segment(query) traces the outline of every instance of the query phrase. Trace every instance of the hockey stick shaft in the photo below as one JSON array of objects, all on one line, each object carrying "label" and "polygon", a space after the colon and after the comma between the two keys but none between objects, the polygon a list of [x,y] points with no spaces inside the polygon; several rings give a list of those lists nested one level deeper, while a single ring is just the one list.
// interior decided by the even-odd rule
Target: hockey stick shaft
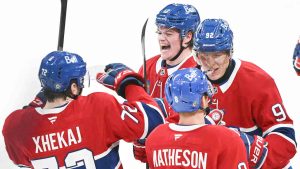
[{"label": "hockey stick shaft", "polygon": [[145,88],[148,94],[149,92],[149,87],[147,81],[146,63],[145,45],[145,35],[148,19],[148,17],[144,24],[142,29],[141,40],[142,51],[143,57],[143,72],[145,84]]},{"label": "hockey stick shaft", "polygon": [[[147,81],[146,63],[146,59],[145,46],[145,36],[147,24],[149,18],[147,18],[143,26],[141,36],[141,44],[142,48],[143,60],[143,73],[145,84],[145,89],[148,94],[149,92],[149,87]],[[147,162],[146,165],[146,169],[149,169],[149,166]]]},{"label": "hockey stick shaft", "polygon": [[67,5],[67,0],[61,0],[61,6],[60,21],[59,30],[58,45],[57,49],[58,51],[62,51],[63,49],[64,40],[65,28],[66,19]]}]

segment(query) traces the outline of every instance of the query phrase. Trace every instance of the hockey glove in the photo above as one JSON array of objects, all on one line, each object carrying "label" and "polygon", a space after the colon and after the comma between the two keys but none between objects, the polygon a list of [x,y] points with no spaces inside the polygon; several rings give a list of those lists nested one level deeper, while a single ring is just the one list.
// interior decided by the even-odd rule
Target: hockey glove
[{"label": "hockey glove", "polygon": [[300,56],[299,56],[295,58],[294,63],[294,68],[298,76],[300,76]]},{"label": "hockey glove", "polygon": [[295,47],[293,57],[293,66],[298,76],[300,76],[300,40],[299,38],[298,42]]},{"label": "hockey glove", "polygon": [[116,91],[118,95],[123,96],[121,97],[125,98],[125,89],[127,85],[132,84],[137,85],[143,87],[143,79],[140,75],[129,68],[125,65],[120,63],[114,63],[106,65],[105,69],[105,73],[98,73],[96,78],[99,83],[111,89]]},{"label": "hockey glove", "polygon": [[134,157],[135,159],[140,161],[144,163],[147,163],[147,159],[145,145],[145,139],[141,139],[143,140],[138,140],[133,142],[133,151]]},{"label": "hockey glove", "polygon": [[241,138],[243,141],[247,151],[248,162],[250,169],[259,169],[264,163],[268,153],[268,147],[267,149],[268,144],[266,140],[260,136],[256,135],[252,136],[245,133],[241,132],[236,128],[229,128],[231,129],[237,133]]},{"label": "hockey glove", "polygon": [[31,101],[28,105],[24,106],[23,105],[23,109],[29,107],[43,107],[45,104],[47,100],[46,99],[44,95],[44,91],[42,88],[35,97],[34,100]]},{"label": "hockey glove", "polygon": [[224,111],[219,109],[214,109],[210,111],[210,113],[205,116],[205,124],[221,125],[225,125],[226,124],[223,120],[222,122],[224,115]]}]

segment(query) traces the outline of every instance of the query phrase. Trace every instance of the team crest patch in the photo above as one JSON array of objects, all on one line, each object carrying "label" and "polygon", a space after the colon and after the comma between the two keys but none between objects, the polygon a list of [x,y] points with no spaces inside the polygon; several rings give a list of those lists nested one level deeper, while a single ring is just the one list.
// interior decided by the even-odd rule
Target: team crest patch
[{"label": "team crest patch", "polygon": [[161,69],[160,71],[160,75],[165,75],[166,73],[165,69]]},{"label": "team crest patch", "polygon": [[215,95],[218,91],[218,88],[217,87],[213,87],[213,91]]},{"label": "team crest patch", "polygon": [[213,114],[211,116],[214,121],[219,121],[221,119],[221,115],[217,112],[212,112]]}]

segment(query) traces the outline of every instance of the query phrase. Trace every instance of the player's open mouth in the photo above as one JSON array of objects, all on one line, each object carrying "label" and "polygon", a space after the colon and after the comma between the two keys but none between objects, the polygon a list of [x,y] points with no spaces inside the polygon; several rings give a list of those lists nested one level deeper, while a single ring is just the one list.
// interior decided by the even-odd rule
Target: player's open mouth
[{"label": "player's open mouth", "polygon": [[170,45],[163,45],[165,46],[161,46],[161,50],[169,50],[170,49]]}]

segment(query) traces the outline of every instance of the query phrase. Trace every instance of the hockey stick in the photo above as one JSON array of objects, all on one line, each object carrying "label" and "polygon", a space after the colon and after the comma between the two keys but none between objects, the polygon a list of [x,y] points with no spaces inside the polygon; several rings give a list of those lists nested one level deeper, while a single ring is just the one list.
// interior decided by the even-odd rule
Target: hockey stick
[{"label": "hockey stick", "polygon": [[[151,92],[149,91],[149,87],[147,81],[146,63],[145,45],[145,34],[147,23],[149,18],[147,18],[143,26],[141,36],[141,44],[142,48],[143,60],[143,72],[145,84],[145,89],[147,93]],[[146,169],[149,169],[149,166],[147,162],[146,165]]]},{"label": "hockey stick", "polygon": [[66,18],[67,4],[67,0],[61,0],[61,6],[60,21],[59,30],[58,45],[57,49],[58,51],[62,51],[63,49],[64,40],[65,26]]},{"label": "hockey stick", "polygon": [[149,18],[148,17],[144,24],[142,29],[141,38],[142,53],[143,55],[143,72],[145,84],[145,88],[147,93],[149,93],[149,87],[147,81],[146,65],[146,61],[145,48],[145,34],[147,23]]}]

